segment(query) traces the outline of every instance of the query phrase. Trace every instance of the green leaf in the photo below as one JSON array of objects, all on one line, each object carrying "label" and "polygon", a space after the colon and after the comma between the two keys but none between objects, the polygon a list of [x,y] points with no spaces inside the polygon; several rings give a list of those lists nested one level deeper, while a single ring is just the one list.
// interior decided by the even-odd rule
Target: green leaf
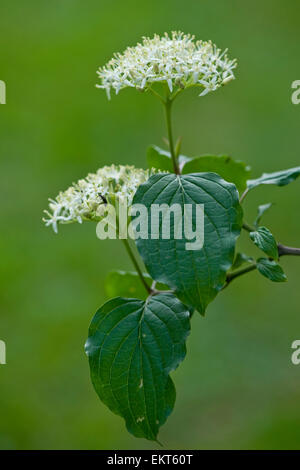
[{"label": "green leaf", "polygon": [[240,193],[245,190],[250,173],[250,168],[244,162],[232,159],[230,156],[220,156],[206,155],[204,156],[196,157],[188,161],[183,165],[182,172],[184,174],[207,171],[217,173],[224,179],[235,184]]},{"label": "green leaf", "polygon": [[248,180],[247,185],[248,189],[251,189],[262,184],[273,184],[279,186],[283,186],[288,184],[296,179],[300,174],[300,167],[297,167],[289,169],[280,171],[272,173],[265,173],[260,177],[256,179]]},{"label": "green leaf", "polygon": [[156,440],[159,428],[166,420],[173,408],[175,401],[175,389],[169,373],[176,368],[184,358],[186,353],[185,341],[190,331],[189,310],[173,294],[160,294],[149,298],[145,301],[118,297],[107,302],[98,310],[91,323],[85,348],[89,359],[91,378],[94,387],[101,400],[116,414],[122,416],[125,420],[128,431],[137,437],[142,437],[152,440]]},{"label": "green leaf", "polygon": [[266,258],[261,258],[257,260],[257,268],[259,272],[270,280],[274,282],[283,282],[287,281],[287,278],[282,268],[279,264],[274,261],[270,260]]},{"label": "green leaf", "polygon": [[270,257],[274,259],[278,259],[278,250],[276,241],[274,237],[270,231],[265,227],[260,227],[255,231],[249,233],[250,237],[254,244]]},{"label": "green leaf", "polygon": [[[234,183],[240,192],[244,191],[247,185],[247,180],[250,175],[250,167],[243,162],[238,160],[234,160],[229,156],[219,155],[221,156],[205,155],[193,158],[182,155],[179,155],[178,159],[181,170],[183,174],[186,174],[198,172],[213,172],[218,174],[227,181]],[[150,146],[147,151],[147,160],[149,168],[154,168],[173,173],[173,166],[170,152],[164,150],[156,146]]]},{"label": "green leaf", "polygon": [[[147,148],[147,161],[149,169],[154,168],[159,169],[166,172],[173,173],[174,171],[171,154],[170,152],[160,148],[160,147],[154,145]],[[194,159],[183,155],[179,155],[178,160],[180,168],[183,168],[184,164]]]},{"label": "green leaf", "polygon": [[159,148],[160,147],[154,146],[150,146],[147,151],[147,161],[149,169],[154,168],[159,169],[163,171],[172,172],[173,172],[173,165],[170,153]]},{"label": "green leaf", "polygon": [[[184,303],[196,309],[203,315],[209,302],[213,300],[225,282],[226,272],[232,265],[236,239],[240,233],[242,221],[242,211],[238,201],[238,193],[234,185],[225,181],[213,173],[203,173],[179,176],[172,174],[160,174],[152,175],[147,182],[139,186],[132,202],[142,204],[148,209],[148,239],[138,238],[136,241],[137,247],[152,278],[173,288]],[[179,205],[182,215],[182,228],[186,225],[183,217],[185,204],[189,204],[193,209],[193,231],[196,227],[196,204],[204,204],[204,244],[202,248],[188,249],[186,244],[191,241],[183,235],[181,239],[175,237],[174,225],[178,231],[178,223],[174,223],[175,217],[171,218],[171,224],[170,239],[163,239],[161,229],[156,240],[151,234],[151,204],[166,204],[170,207],[174,204]],[[169,214],[165,213],[162,222],[166,223]],[[201,231],[198,226],[198,234]]]},{"label": "green leaf", "polygon": [[[110,298],[119,296],[126,297],[135,297],[141,299],[146,299],[148,295],[137,273],[135,272],[128,272],[116,270],[109,273],[105,281],[105,289],[108,297]],[[144,272],[143,276],[150,288],[153,282],[153,281],[149,274],[145,273]],[[156,289],[161,290],[167,290],[169,286],[159,283],[156,284]]]},{"label": "green leaf", "polygon": [[238,268],[242,266],[243,264],[247,263],[251,263],[254,261],[253,258],[243,253],[237,253],[236,255],[231,269],[233,270]]},{"label": "green leaf", "polygon": [[254,223],[255,227],[257,227],[260,222],[263,215],[266,211],[268,211],[273,204],[271,203],[266,203],[268,204],[259,205],[258,210],[258,214],[256,219]]}]

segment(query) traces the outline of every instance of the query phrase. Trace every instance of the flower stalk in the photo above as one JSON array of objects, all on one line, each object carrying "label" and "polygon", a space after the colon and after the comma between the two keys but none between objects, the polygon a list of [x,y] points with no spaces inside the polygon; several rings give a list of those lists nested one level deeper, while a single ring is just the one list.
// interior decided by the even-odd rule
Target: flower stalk
[{"label": "flower stalk", "polygon": [[164,104],[166,120],[168,134],[169,148],[173,164],[174,171],[175,175],[180,173],[178,164],[178,160],[177,156],[175,152],[173,134],[172,130],[171,113],[173,100],[168,97],[165,102]]},{"label": "flower stalk", "polygon": [[133,252],[127,239],[122,239],[124,245],[128,255],[132,262],[142,283],[146,290],[148,294],[152,294],[152,290],[150,286],[147,283],[144,277],[140,267],[135,257]]}]

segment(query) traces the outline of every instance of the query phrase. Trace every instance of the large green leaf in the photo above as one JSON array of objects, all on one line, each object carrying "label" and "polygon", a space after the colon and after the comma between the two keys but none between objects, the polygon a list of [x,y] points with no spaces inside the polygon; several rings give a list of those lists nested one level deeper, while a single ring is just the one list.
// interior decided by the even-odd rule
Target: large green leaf
[{"label": "large green leaf", "polygon": [[[105,281],[105,287],[107,295],[110,298],[119,296],[126,297],[135,297],[141,299],[145,299],[148,295],[137,273],[135,272],[128,272],[116,270],[109,273]],[[153,281],[149,274],[145,273],[144,272],[143,276],[150,288],[153,282]],[[155,287],[159,290],[165,290],[169,287],[158,282]]]},{"label": "large green leaf", "polygon": [[203,172],[207,171],[217,173],[225,180],[234,183],[239,191],[242,192],[245,190],[250,173],[250,168],[244,162],[232,159],[230,156],[221,156],[206,155],[191,159],[184,164],[182,169],[182,173],[185,174],[197,172]]},{"label": "large green leaf", "polygon": [[273,184],[279,186],[283,186],[288,184],[296,179],[300,174],[300,167],[297,167],[289,169],[271,173],[265,173],[260,177],[256,179],[252,179],[247,181],[247,188],[251,189],[262,184]]},{"label": "large green leaf", "polygon": [[254,244],[270,257],[274,259],[278,259],[278,252],[277,243],[274,237],[270,231],[265,227],[260,227],[255,231],[249,233],[250,237]]},{"label": "large green leaf", "polygon": [[91,323],[85,349],[89,359],[91,379],[95,389],[100,398],[112,411],[125,419],[127,428],[135,437],[144,437],[151,440],[156,440],[159,427],[164,423],[171,412],[175,402],[175,389],[169,373],[176,368],[184,358],[186,353],[185,341],[190,331],[189,310],[173,294],[160,294],[149,298],[145,301],[118,297],[107,302],[98,310]]},{"label": "large green leaf", "polygon": [[[166,284],[175,290],[177,294],[183,302],[204,314],[206,307],[214,298],[225,282],[226,272],[232,264],[236,239],[240,232],[242,221],[242,211],[238,201],[238,193],[234,185],[225,181],[213,173],[203,173],[179,176],[172,174],[158,174],[151,176],[149,180],[137,189],[133,202],[143,204],[148,210],[148,239],[138,238],[136,242],[139,251],[152,278]],[[163,239],[161,229],[157,240],[151,234],[151,204],[158,204],[179,205],[183,214],[185,204],[190,204],[193,208],[193,229],[195,229],[195,205],[204,204],[204,244],[202,248],[189,250],[186,244],[189,240],[184,236],[180,239],[176,238],[174,228],[174,217],[171,221],[171,233],[170,239]],[[168,214],[164,213],[162,222],[167,223]]]},{"label": "large green leaf", "polygon": [[261,258],[257,260],[257,268],[259,272],[270,280],[274,282],[283,282],[287,281],[287,278],[282,268],[279,264],[272,260],[270,260],[266,258]]}]

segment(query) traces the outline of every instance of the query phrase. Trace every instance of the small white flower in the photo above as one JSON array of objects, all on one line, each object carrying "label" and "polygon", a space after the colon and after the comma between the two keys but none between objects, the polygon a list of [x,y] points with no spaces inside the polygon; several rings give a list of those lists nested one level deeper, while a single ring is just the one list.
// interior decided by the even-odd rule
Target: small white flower
[{"label": "small white flower", "polygon": [[116,94],[122,89],[128,87],[134,87],[138,89],[146,89],[158,82],[166,82],[171,93],[175,87],[185,88],[187,86],[202,86],[204,90],[201,96],[215,90],[235,78],[233,72],[237,64],[236,60],[229,60],[226,54],[227,49],[222,52],[210,41],[194,41],[194,36],[186,35],[181,32],[173,32],[170,38],[166,32],[162,37],[155,35],[152,39],[144,37],[142,43],[138,43],[135,47],[128,47],[123,54],[118,53],[103,67],[97,71],[101,83],[95,86],[105,89],[109,100],[111,88],[115,90]]},{"label": "small white flower", "polygon": [[138,169],[133,166],[118,166],[112,165],[98,169],[96,173],[91,173],[84,179],[82,179],[75,183],[65,191],[59,193],[55,200],[49,198],[49,210],[44,211],[48,217],[43,219],[47,227],[51,226],[56,234],[58,231],[58,224],[64,224],[76,222],[82,223],[85,220],[99,221],[101,217],[102,209],[107,201],[113,204],[116,199],[122,200],[127,199],[128,207],[132,202],[133,197],[139,185],[147,181],[148,179],[156,170],[148,170]]},{"label": "small white flower", "polygon": [[219,86],[217,82],[217,78],[215,77],[213,77],[210,82],[205,80],[199,80],[199,83],[203,84],[204,90],[199,96],[204,96],[210,92],[211,91],[215,91]]}]

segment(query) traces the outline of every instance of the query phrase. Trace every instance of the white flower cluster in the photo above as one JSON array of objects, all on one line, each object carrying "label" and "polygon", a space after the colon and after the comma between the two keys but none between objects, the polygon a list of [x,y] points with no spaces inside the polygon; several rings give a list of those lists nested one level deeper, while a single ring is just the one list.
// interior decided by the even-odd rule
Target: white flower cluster
[{"label": "white flower cluster", "polygon": [[105,89],[109,100],[111,88],[115,89],[116,94],[125,87],[133,87],[143,90],[157,82],[167,82],[171,93],[175,87],[184,88],[188,86],[202,86],[204,89],[200,96],[215,90],[234,78],[233,70],[237,64],[236,60],[229,60],[226,54],[227,50],[222,53],[211,41],[194,41],[194,36],[186,35],[181,32],[173,32],[170,38],[167,33],[162,37],[156,35],[152,38],[143,38],[142,44],[138,43],[135,47],[128,47],[123,54],[118,53],[103,67],[96,71],[102,83],[95,86]]},{"label": "white flower cluster", "polygon": [[51,225],[57,234],[58,228],[58,223],[65,224],[75,222],[82,223],[83,220],[100,220],[99,212],[99,208],[107,202],[113,203],[116,199],[121,200],[127,199],[127,204],[130,205],[134,195],[139,185],[147,181],[149,177],[156,170],[148,170],[138,169],[133,166],[117,166],[114,165],[101,168],[95,173],[91,173],[84,179],[82,179],[75,183],[65,191],[59,193],[55,200],[49,198],[49,210],[44,211],[48,217],[43,219],[47,227]]}]

